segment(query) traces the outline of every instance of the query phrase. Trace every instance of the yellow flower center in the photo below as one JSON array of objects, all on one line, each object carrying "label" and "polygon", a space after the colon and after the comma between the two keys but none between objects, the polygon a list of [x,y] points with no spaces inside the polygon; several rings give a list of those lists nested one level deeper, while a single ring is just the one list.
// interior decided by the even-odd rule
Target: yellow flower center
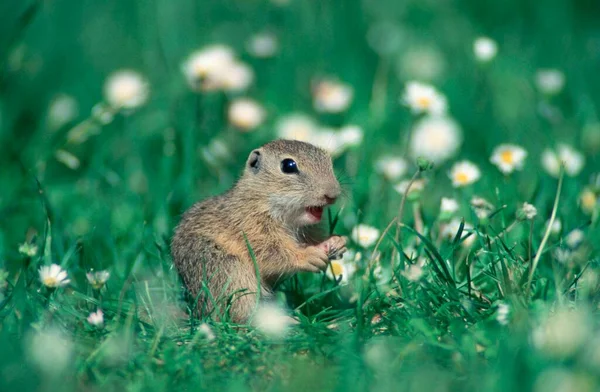
[{"label": "yellow flower center", "polygon": [[56,287],[58,284],[58,280],[53,276],[48,276],[43,279],[44,286],[45,285],[49,287]]},{"label": "yellow flower center", "polygon": [[467,174],[463,172],[460,172],[456,174],[455,179],[457,183],[463,184],[467,183],[469,180],[469,178]]},{"label": "yellow flower center", "polygon": [[431,103],[431,98],[427,96],[422,96],[417,98],[417,103],[422,107],[429,107]]},{"label": "yellow flower center", "polygon": [[581,205],[583,209],[587,212],[589,212],[593,211],[597,201],[595,193],[589,190],[585,190],[581,195]]},{"label": "yellow flower center", "polygon": [[341,263],[333,261],[331,263],[331,269],[333,273],[333,275],[337,277],[338,276],[343,274],[343,268],[341,264]]},{"label": "yellow flower center", "polygon": [[514,156],[513,152],[509,150],[505,150],[500,153],[500,160],[505,163],[508,164],[513,164],[514,162]]}]

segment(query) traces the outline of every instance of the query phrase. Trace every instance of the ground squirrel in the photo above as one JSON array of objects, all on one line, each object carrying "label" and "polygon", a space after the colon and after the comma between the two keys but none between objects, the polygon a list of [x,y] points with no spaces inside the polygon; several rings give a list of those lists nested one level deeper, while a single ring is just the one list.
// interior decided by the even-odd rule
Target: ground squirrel
[{"label": "ground squirrel", "polygon": [[[329,259],[340,257],[346,249],[346,240],[339,236],[325,237],[314,225],[320,221],[325,207],[334,203],[342,191],[333,170],[331,157],[324,150],[305,142],[286,140],[276,140],[252,151],[249,156],[242,176],[230,190],[223,194],[195,204],[185,213],[176,229],[172,242],[173,261],[190,293],[196,301],[199,313],[222,319],[228,306],[231,320],[242,323],[248,321],[257,302],[257,295],[260,287],[260,298],[270,297],[275,282],[299,271],[318,272],[327,268]],[[250,254],[248,243],[254,254],[255,264]],[[256,266],[261,277],[257,280]]]}]

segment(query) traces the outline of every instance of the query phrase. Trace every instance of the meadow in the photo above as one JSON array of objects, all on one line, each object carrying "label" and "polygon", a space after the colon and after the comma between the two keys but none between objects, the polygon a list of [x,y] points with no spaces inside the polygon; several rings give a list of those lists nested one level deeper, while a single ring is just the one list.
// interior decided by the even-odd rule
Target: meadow
[{"label": "meadow", "polygon": [[[0,3],[0,360],[0,391],[143,390],[245,390],[542,391],[600,391],[600,74],[600,5],[592,1],[359,0],[49,1],[29,0]],[[182,213],[196,201],[228,190],[240,174],[251,149],[282,136],[309,141],[329,150],[345,194],[323,217],[331,232],[349,237],[348,253],[325,273],[295,275],[278,286],[275,304],[261,306],[247,326],[197,317],[170,258],[170,239]],[[290,325],[282,315],[292,315],[298,322]]]}]

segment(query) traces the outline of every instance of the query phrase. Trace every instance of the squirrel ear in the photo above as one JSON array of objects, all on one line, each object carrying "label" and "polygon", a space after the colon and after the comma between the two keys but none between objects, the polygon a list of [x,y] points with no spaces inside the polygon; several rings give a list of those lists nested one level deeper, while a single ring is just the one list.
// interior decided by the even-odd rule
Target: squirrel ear
[{"label": "squirrel ear", "polygon": [[261,159],[261,154],[259,150],[255,150],[251,152],[247,161],[247,165],[253,172],[257,172],[259,170]]}]

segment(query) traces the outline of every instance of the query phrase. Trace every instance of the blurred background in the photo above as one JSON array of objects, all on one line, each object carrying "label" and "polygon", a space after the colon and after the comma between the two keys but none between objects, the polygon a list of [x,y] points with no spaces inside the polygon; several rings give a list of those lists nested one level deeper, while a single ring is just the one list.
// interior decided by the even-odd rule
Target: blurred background
[{"label": "blurred background", "polygon": [[[125,345],[138,355],[127,366],[141,387],[155,370],[167,377],[152,387],[159,389],[178,377],[211,386],[225,367],[243,376],[271,358],[244,363],[255,352],[247,347],[226,351],[240,342],[223,332],[229,344],[200,353],[216,360],[182,376],[173,364],[190,362],[174,341],[187,334],[174,323],[153,324],[121,312],[124,299],[133,309],[144,295],[179,299],[180,285],[170,263],[168,241],[181,213],[195,201],[228,190],[239,174],[251,149],[277,137],[299,137],[329,149],[346,192],[337,232],[348,236],[357,224],[369,224],[381,232],[398,213],[402,185],[417,171],[416,158],[423,155],[435,163],[415,210],[407,205],[405,222],[437,233],[441,197],[456,198],[460,216],[482,228],[489,224],[472,209],[472,197],[481,196],[503,211],[486,232],[495,234],[510,224],[523,201],[536,205],[539,216],[531,226],[537,247],[551,213],[556,192],[559,160],[569,161],[557,213],[563,233],[582,228],[588,240],[580,258],[598,272],[598,237],[600,145],[600,2],[589,0],[506,0],[501,2],[469,0],[181,0],[173,1],[9,0],[0,2],[0,269],[18,282],[9,301],[0,295],[0,314],[8,320],[0,330],[9,385],[33,385],[48,374],[27,378],[34,365],[17,365],[25,349],[18,342],[30,331],[56,322],[74,335],[76,363],[57,355],[58,366],[71,367],[72,388],[106,377],[106,385],[126,385],[128,381],[117,369],[123,362],[99,363],[95,344],[105,335],[83,332],[86,315],[97,308],[84,274],[91,269],[110,269],[111,279],[102,309],[137,335]],[[318,351],[327,367],[288,358],[282,349],[273,351],[278,361],[298,370],[290,379],[328,389],[327,368],[355,375],[386,362],[390,368],[373,376],[392,389],[401,375],[406,390],[429,390],[438,382],[446,388],[537,390],[594,390],[599,359],[572,359],[569,372],[536,351],[520,351],[531,340],[527,310],[514,308],[518,325],[513,336],[497,325],[489,307],[473,311],[474,333],[455,315],[432,306],[428,288],[413,295],[422,319],[416,319],[383,293],[369,317],[389,305],[389,329],[373,332],[361,324],[362,310],[348,299],[333,304],[357,319],[335,338],[320,323],[290,344],[289,351]],[[37,267],[52,262],[68,268],[72,290],[49,308],[38,290]],[[563,300],[554,258],[548,251],[539,267],[546,288],[538,292],[531,314],[546,314],[554,299]],[[408,87],[413,81],[432,89],[444,106],[443,122],[433,123],[411,102]],[[503,142],[521,146],[528,154],[520,170],[506,174],[489,161]],[[597,281],[587,296],[590,306],[556,330],[586,326],[580,336],[592,337],[597,328]],[[465,187],[456,185],[452,164],[466,159],[480,170],[479,178]],[[516,271],[528,255],[528,224],[513,230]],[[303,281],[306,293],[317,293],[323,287],[317,279]],[[341,386],[369,386],[369,377],[356,384],[341,372]],[[492,299],[521,298],[501,289]],[[153,356],[164,333],[170,340],[158,349],[161,364]],[[131,287],[147,278],[152,283],[136,292]],[[582,260],[564,276],[586,269]],[[394,247],[384,242],[382,253],[389,257]],[[352,247],[373,248],[354,238]],[[558,234],[552,246],[563,244]],[[111,351],[122,342],[113,339]],[[27,282],[17,279],[22,270]]]}]

